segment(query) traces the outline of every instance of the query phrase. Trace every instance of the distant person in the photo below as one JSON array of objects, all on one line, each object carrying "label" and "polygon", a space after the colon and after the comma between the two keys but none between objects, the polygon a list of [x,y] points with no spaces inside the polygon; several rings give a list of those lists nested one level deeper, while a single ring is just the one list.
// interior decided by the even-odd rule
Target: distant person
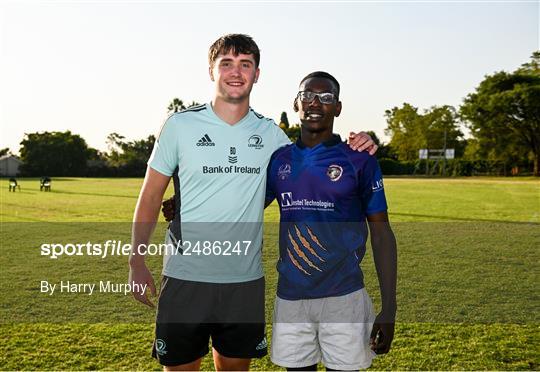
[{"label": "distant person", "polygon": [[20,192],[20,186],[15,178],[10,178],[9,181],[9,192],[13,191],[14,192],[16,191],[16,187],[17,189],[18,187]]},{"label": "distant person", "polygon": [[[309,74],[301,81],[299,91],[294,101],[294,110],[300,114],[301,134],[296,143],[281,148],[273,154],[268,167],[266,205],[277,199],[280,210],[279,260],[277,266],[279,274],[272,335],[271,361],[289,370],[316,371],[321,360],[328,370],[356,370],[370,367],[374,353],[388,353],[393,339],[396,308],[397,251],[395,239],[389,224],[381,171],[375,157],[365,152],[360,153],[352,150],[333,131],[334,118],[339,116],[343,105],[339,100],[340,83],[331,75],[320,71]],[[382,311],[375,317],[369,296],[366,292],[360,263],[364,255],[368,232],[368,224],[382,299]]]},{"label": "distant person", "polygon": [[[273,121],[255,112],[249,105],[250,92],[259,75],[259,48],[250,36],[233,33],[219,38],[209,49],[209,75],[215,86],[215,95],[210,103],[196,106],[170,116],[163,126],[152,152],[133,218],[132,245],[134,249],[130,258],[130,282],[142,285],[147,284],[154,295],[156,291],[152,276],[144,262],[144,256],[134,248],[148,243],[156,223],[163,195],[172,175],[174,180],[179,209],[168,233],[167,241],[182,244],[178,253],[164,257],[163,277],[158,306],[153,354],[166,369],[185,370],[198,370],[203,356],[209,352],[208,342],[212,340],[214,362],[216,370],[248,370],[251,358],[263,357],[267,352],[264,317],[264,280],[261,259],[262,227],[267,165],[273,152],[291,141]],[[351,146],[360,150],[367,148],[376,149],[368,135],[353,135]],[[146,293],[132,293],[138,301],[153,306]]]},{"label": "distant person", "polygon": [[51,180],[49,177],[45,176],[40,179],[40,191],[50,191],[51,189]]}]

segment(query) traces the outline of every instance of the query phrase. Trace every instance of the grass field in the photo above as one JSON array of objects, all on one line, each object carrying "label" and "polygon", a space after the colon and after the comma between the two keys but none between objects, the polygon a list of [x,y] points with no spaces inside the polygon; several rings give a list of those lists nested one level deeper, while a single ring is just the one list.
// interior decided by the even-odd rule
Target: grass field
[{"label": "grass field", "polygon": [[[375,359],[372,369],[445,369],[508,369],[540,369],[540,299],[538,295],[540,231],[540,181],[532,179],[477,178],[438,179],[388,178],[385,183],[392,224],[399,245],[398,320],[392,353]],[[161,369],[149,355],[152,342],[154,312],[122,294],[57,294],[50,296],[40,293],[40,280],[86,282],[104,280],[125,281],[127,277],[126,257],[64,257],[54,260],[40,255],[39,245],[45,242],[102,242],[111,238],[129,243],[130,221],[142,179],[69,179],[53,179],[53,192],[39,192],[38,179],[21,179],[22,192],[7,193],[7,180],[0,180],[1,253],[0,258],[2,296],[0,300],[0,370],[23,369]],[[264,259],[267,282],[267,321],[271,318],[276,279],[278,207],[274,204],[266,210]],[[372,257],[369,249],[362,264],[368,291],[377,305],[379,295]],[[267,357],[252,363],[253,370],[278,370]],[[148,261],[155,277],[159,277],[161,261],[160,257],[149,257]],[[161,242],[164,225],[160,225],[154,241]],[[202,369],[212,369],[211,358],[205,358]]]}]

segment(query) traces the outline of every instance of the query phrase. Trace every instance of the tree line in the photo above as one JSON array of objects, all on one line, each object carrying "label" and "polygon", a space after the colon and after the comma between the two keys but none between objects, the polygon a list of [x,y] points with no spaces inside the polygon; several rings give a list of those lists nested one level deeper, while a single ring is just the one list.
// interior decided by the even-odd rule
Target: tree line
[{"label": "tree line", "polygon": [[[21,174],[27,176],[96,176],[107,177],[111,176],[130,177],[137,177],[144,176],[147,161],[151,154],[156,139],[154,135],[138,140],[129,141],[121,134],[114,132],[107,136],[107,151],[100,151],[90,147],[82,137],[69,131],[63,132],[43,132],[26,134],[20,144],[20,156],[23,163],[20,169]],[[168,114],[172,114],[199,104],[194,101],[187,105],[180,99],[174,98],[167,107]]]},{"label": "tree line", "polygon": [[[448,174],[465,175],[474,173],[474,169],[508,169],[519,166],[531,170],[535,176],[540,176],[540,51],[534,51],[531,60],[512,72],[501,71],[485,77],[472,93],[468,94],[459,108],[448,105],[435,106],[422,110],[409,103],[386,110],[384,114],[387,124],[385,132],[390,138],[389,144],[382,143],[373,132],[369,132],[380,147],[377,155],[386,174],[415,173],[423,166],[419,158],[419,149],[454,149],[457,160],[449,163],[453,168]],[[128,141],[121,134],[111,133],[107,138],[108,151],[102,152],[89,147],[81,136],[68,132],[46,132],[26,134],[21,144],[20,153],[23,163],[22,174],[32,176],[143,176],[155,141],[152,135],[140,140]],[[299,124],[291,125],[284,111],[281,116],[279,125],[294,142],[300,135]],[[194,101],[186,105],[180,98],[174,98],[167,107],[169,114],[197,105]],[[469,129],[470,137],[464,138],[463,128]],[[8,153],[9,149],[0,149],[1,154]]]}]

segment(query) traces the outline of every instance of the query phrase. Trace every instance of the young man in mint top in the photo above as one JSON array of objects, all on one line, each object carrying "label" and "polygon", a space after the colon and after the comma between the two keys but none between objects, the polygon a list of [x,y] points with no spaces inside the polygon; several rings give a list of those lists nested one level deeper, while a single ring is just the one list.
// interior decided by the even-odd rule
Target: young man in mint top
[{"label": "young man in mint top", "polygon": [[[266,205],[277,199],[280,210],[279,260],[277,266],[279,275],[274,315],[271,358],[274,363],[292,370],[316,370],[316,364],[321,361],[330,370],[357,370],[369,367],[375,354],[388,352],[393,338],[396,303],[396,242],[388,221],[387,210],[381,171],[375,157],[365,152],[352,151],[338,136],[332,133],[334,117],[340,116],[342,105],[339,99],[339,82],[326,72],[315,72],[303,78],[294,106],[301,119],[301,135],[297,142],[279,149],[273,154],[268,168]],[[382,310],[376,321],[370,298],[366,293],[360,263],[365,253],[365,247],[368,236],[368,223],[382,295]]]},{"label": "young man in mint top", "polygon": [[[224,283],[247,282],[263,277],[261,262],[261,250],[263,211],[267,164],[274,151],[290,142],[287,136],[272,120],[264,118],[251,109],[235,125],[230,125],[216,115],[210,104],[193,107],[172,116],[164,126],[149,162],[150,167],[163,175],[178,177],[179,213],[180,229],[172,228],[171,237],[174,241],[197,242],[204,231],[204,241],[236,242],[241,235],[241,241],[251,241],[250,245],[241,243],[235,251],[241,250],[241,254],[232,254],[235,243],[231,245],[230,254],[217,254],[217,247],[211,255],[192,253],[205,247],[186,244],[184,248],[186,254],[168,256],[164,264],[163,275],[180,279],[201,282]],[[177,173],[173,173],[180,163]]]},{"label": "young man in mint top", "polygon": [[[264,280],[261,261],[262,228],[267,166],[272,153],[290,141],[274,122],[254,112],[249,105],[250,92],[259,75],[259,50],[255,42],[247,35],[233,34],[222,36],[209,49],[209,73],[216,89],[212,102],[171,115],[162,128],[153,150],[135,211],[132,238],[133,251],[130,260],[130,282],[147,285],[155,293],[153,278],[136,247],[147,243],[155,226],[164,192],[172,175],[176,186],[178,211],[167,237],[179,250],[164,257],[163,278],[159,299],[153,355],[168,370],[198,370],[203,356],[209,352],[208,342],[211,338],[216,370],[247,370],[252,357],[261,357],[267,353],[264,318]],[[359,150],[373,143],[364,136],[355,136],[351,145]],[[132,293],[138,301],[153,306],[146,293]]]}]

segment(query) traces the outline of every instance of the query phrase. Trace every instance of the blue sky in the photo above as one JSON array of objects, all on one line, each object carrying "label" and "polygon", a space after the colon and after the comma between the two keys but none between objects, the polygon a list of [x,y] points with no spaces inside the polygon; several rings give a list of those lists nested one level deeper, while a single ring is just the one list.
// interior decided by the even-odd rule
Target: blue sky
[{"label": "blue sky", "polygon": [[90,146],[104,150],[107,135],[114,131],[132,139],[140,139],[156,132],[165,118],[168,102],[175,96],[187,101],[209,102],[214,89],[207,73],[207,51],[210,44],[222,34],[235,32],[251,34],[261,49],[261,76],[252,93],[251,107],[264,115],[278,120],[282,111],[286,111],[291,123],[299,122],[291,104],[302,77],[315,70],[325,70],[335,75],[342,85],[343,114],[335,121],[335,130],[343,135],[354,129],[373,130],[383,138],[386,125],[383,111],[406,101],[425,110],[433,105],[448,104],[458,106],[466,95],[472,92],[485,75],[501,70],[512,71],[528,60],[533,51],[539,49],[539,1],[515,2],[272,2],[259,3],[237,2],[130,2],[126,1],[42,2],[4,2],[0,6],[0,59],[1,75],[0,98],[1,148],[9,147],[16,152],[25,132],[61,130],[70,130],[84,137]]}]

